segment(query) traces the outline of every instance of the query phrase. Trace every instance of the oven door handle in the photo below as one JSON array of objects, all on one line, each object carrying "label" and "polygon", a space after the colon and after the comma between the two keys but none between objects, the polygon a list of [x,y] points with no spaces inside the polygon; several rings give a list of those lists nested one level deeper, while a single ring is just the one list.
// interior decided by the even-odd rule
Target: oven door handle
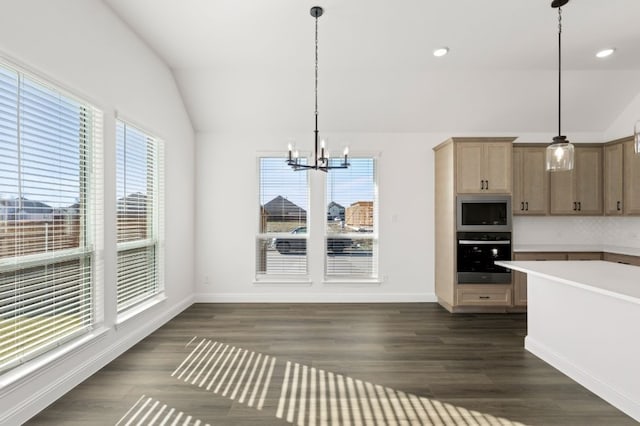
[{"label": "oven door handle", "polygon": [[483,240],[458,240],[458,244],[467,245],[507,245],[512,244],[510,240],[489,241]]}]

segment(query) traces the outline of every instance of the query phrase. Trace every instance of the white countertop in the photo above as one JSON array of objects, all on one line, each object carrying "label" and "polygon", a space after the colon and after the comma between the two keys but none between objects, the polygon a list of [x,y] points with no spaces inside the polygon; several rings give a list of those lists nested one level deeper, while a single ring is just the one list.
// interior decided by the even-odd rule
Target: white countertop
[{"label": "white countertop", "polygon": [[496,261],[496,265],[538,276],[624,300],[640,304],[640,267],[603,261]]},{"label": "white countertop", "polygon": [[594,244],[588,245],[590,244],[514,244],[513,249],[514,252],[604,252],[627,255],[640,256],[640,248],[606,245]]}]

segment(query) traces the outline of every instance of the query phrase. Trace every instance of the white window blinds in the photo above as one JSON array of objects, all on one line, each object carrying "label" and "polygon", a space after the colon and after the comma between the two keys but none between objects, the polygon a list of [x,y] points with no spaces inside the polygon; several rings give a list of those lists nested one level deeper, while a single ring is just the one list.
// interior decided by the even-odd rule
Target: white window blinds
[{"label": "white window blinds", "polygon": [[[356,157],[349,160],[351,165],[348,169],[336,169],[328,172],[326,182],[326,198],[327,213],[325,243],[325,274],[328,279],[339,278],[373,279],[378,277],[378,235],[377,222],[378,202],[376,160],[372,158],[360,158]],[[332,159],[331,162],[338,165],[343,159]]]},{"label": "white window blinds", "polygon": [[96,286],[95,269],[100,260],[96,258],[96,251],[101,245],[100,187],[101,183],[101,113],[92,107],[9,67],[0,64],[0,190],[0,370],[9,369],[90,330],[94,322],[93,296]]},{"label": "white window blinds", "polygon": [[[259,231],[256,242],[256,273],[257,279],[277,276],[298,276],[307,274],[307,215],[309,202],[308,191],[308,172],[293,172],[282,157],[261,157],[259,161]],[[302,163],[306,163],[306,159],[302,159]]]},{"label": "white window blinds", "polygon": [[117,309],[119,313],[139,304],[162,291],[161,278],[161,260],[160,251],[163,205],[161,200],[163,167],[160,141],[140,130],[118,119],[116,128],[117,192],[117,239],[118,243],[117,288]]}]

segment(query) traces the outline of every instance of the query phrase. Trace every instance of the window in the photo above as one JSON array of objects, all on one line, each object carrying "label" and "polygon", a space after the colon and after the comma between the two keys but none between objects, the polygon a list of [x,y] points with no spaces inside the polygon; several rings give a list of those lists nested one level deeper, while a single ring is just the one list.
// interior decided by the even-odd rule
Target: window
[{"label": "window", "polygon": [[101,215],[101,113],[89,105],[0,63],[0,371],[8,370],[91,330],[95,322],[94,296],[100,285],[100,274],[96,272],[101,261],[96,254],[101,248]]},{"label": "window", "polygon": [[[378,277],[377,256],[377,241],[378,237],[377,222],[378,201],[377,192],[376,160],[372,158],[351,158],[349,169],[334,169],[329,172],[326,179],[327,209],[325,244],[325,274],[327,278],[355,278],[374,279]],[[343,159],[332,159],[337,165]]]},{"label": "window", "polygon": [[259,231],[256,243],[256,263],[257,279],[276,276],[298,276],[307,274],[307,227],[308,197],[308,172],[293,172],[282,157],[261,157],[259,161]]},{"label": "window", "polygon": [[163,212],[162,193],[163,159],[161,153],[161,144],[157,139],[122,121],[116,120],[116,136],[117,246],[117,311],[120,313],[141,303],[160,293],[162,289],[161,273],[162,269],[161,243],[163,235]]}]

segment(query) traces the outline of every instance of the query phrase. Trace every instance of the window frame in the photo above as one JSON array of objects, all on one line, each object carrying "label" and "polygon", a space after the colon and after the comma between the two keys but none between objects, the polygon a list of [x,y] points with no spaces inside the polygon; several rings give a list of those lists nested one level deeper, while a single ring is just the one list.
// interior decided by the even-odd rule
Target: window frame
[{"label": "window frame", "polygon": [[[52,298],[60,288],[60,283],[51,288],[47,284],[51,278],[49,269],[58,267],[65,268],[64,264],[77,261],[79,266],[73,270],[74,281],[79,280],[70,294],[77,294],[82,314],[80,324],[69,332],[55,335],[50,341],[42,337],[38,344],[10,358],[1,366],[0,377],[14,380],[39,368],[45,359],[51,359],[80,344],[99,335],[97,328],[103,317],[103,308],[96,302],[102,291],[103,275],[103,196],[103,112],[84,96],[78,96],[51,78],[41,76],[36,72],[0,57],[0,67],[16,76],[16,141],[19,153],[22,149],[23,130],[22,125],[22,93],[29,90],[43,90],[65,102],[77,103],[78,111],[78,158],[78,246],[44,251],[7,257],[0,259],[0,269],[4,275],[28,273],[30,269],[43,268],[40,284],[32,284],[49,290]],[[21,180],[28,176],[19,172],[17,185],[19,196],[23,197]],[[70,302],[60,305],[65,313],[75,305]],[[19,154],[16,159],[17,169],[22,170],[24,165]],[[54,103],[49,114],[56,115]],[[23,86],[25,79],[30,86]],[[44,125],[36,121],[40,127]]]},{"label": "window frame", "polygon": [[[164,217],[165,213],[164,196],[164,176],[165,172],[164,161],[164,140],[128,118],[116,113],[115,124],[116,154],[115,180],[116,200],[115,210],[116,216],[116,277],[117,283],[115,308],[117,313],[116,325],[123,323],[160,302],[166,299],[164,277]],[[119,162],[117,158],[119,150],[119,125],[123,126],[123,137],[126,144],[126,132],[129,128],[143,136],[148,144],[152,144],[154,148],[151,165],[147,156],[146,168],[147,176],[151,168],[153,179],[152,186],[153,199],[151,205],[151,211],[146,212],[147,228],[145,238],[125,241],[118,241],[119,226],[118,221],[118,182],[120,178]],[[143,293],[123,306],[119,305],[118,298],[120,286],[121,257],[124,253],[146,248],[153,249],[153,286],[152,291]],[[125,199],[127,189],[123,187]],[[126,151],[126,146],[121,149]]]},{"label": "window frame", "polygon": [[[381,281],[379,254],[380,247],[379,240],[379,225],[380,221],[379,212],[380,198],[379,193],[380,171],[380,153],[357,152],[353,152],[348,159],[352,165],[355,159],[373,160],[373,229],[371,233],[349,232],[340,234],[341,237],[347,238],[352,240],[365,239],[371,240],[372,244],[372,274],[365,276],[361,275],[341,274],[329,274],[329,239],[334,235],[328,232],[329,228],[328,224],[327,211],[329,204],[334,200],[330,200],[331,194],[329,188],[329,176],[325,176],[324,189],[324,206],[325,210],[323,220],[323,282],[328,284],[335,283],[370,283],[379,284]],[[331,159],[337,161],[343,161],[342,157],[336,157]],[[349,206],[341,206],[345,208],[345,215],[346,210]]]},{"label": "window frame", "polygon": [[[304,173],[306,177],[305,193],[306,199],[306,206],[297,206],[306,210],[306,216],[305,221],[306,233],[302,234],[295,234],[284,232],[277,233],[273,232],[261,232],[262,210],[262,159],[269,159],[281,161],[283,165],[286,165],[286,158],[287,152],[277,152],[258,152],[256,157],[257,205],[256,235],[255,240],[254,283],[261,283],[270,282],[299,283],[306,284],[310,283],[310,267],[309,246],[311,231],[311,217],[310,213],[311,197],[311,180],[307,171],[291,171],[291,173]],[[269,245],[273,246],[278,238],[283,238],[295,240],[299,239],[305,241],[306,251],[305,250],[304,273],[260,273],[259,268],[261,263],[260,259],[262,254],[261,249],[261,244],[266,244],[265,250],[269,251]],[[309,163],[309,157],[307,152],[300,152],[300,160]],[[266,270],[266,258],[264,266]]]}]

